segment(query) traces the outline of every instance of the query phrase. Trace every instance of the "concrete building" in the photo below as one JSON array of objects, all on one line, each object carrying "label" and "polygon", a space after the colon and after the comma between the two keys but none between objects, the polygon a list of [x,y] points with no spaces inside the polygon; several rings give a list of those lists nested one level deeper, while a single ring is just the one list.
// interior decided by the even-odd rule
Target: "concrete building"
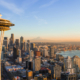
[{"label": "concrete building", "polygon": [[72,58],[74,65],[78,65],[78,66],[80,70],[80,58],[77,56],[73,56]]},{"label": "concrete building", "polygon": [[43,49],[43,55],[44,57],[49,56],[48,51],[47,49]]},{"label": "concrete building", "polygon": [[76,69],[76,72],[79,72],[80,68],[80,58],[77,56],[73,56],[72,58],[73,64]]},{"label": "concrete building", "polygon": [[35,57],[33,61],[33,71],[37,71],[36,72],[40,70],[41,68],[41,58],[37,57]]},{"label": "concrete building", "polygon": [[34,51],[32,50],[30,50],[30,60],[33,60],[34,58]]}]

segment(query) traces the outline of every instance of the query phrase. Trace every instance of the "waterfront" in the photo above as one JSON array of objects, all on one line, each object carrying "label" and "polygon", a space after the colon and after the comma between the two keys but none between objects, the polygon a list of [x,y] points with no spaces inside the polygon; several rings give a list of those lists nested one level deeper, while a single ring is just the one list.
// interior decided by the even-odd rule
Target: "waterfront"
[{"label": "waterfront", "polygon": [[75,55],[79,56],[80,58],[80,50],[74,50],[70,51],[63,51],[59,53],[56,54],[60,54],[64,56],[65,57],[69,56],[72,57]]}]

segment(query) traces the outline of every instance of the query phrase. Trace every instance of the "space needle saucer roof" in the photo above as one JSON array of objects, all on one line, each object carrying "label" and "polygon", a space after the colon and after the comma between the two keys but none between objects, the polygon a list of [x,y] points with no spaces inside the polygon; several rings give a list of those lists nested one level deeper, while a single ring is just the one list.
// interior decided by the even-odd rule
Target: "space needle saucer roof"
[{"label": "space needle saucer roof", "polygon": [[0,31],[3,31],[10,30],[10,26],[14,26],[14,24],[9,21],[10,20],[2,19],[1,17],[2,15],[0,13]]}]

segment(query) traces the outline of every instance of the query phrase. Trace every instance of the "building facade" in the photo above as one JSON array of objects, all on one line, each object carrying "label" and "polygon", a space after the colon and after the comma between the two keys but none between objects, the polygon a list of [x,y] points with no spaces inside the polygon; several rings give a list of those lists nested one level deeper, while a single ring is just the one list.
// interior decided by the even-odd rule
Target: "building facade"
[{"label": "building facade", "polygon": [[54,47],[51,46],[50,49],[50,56],[51,58],[54,57]]},{"label": "building facade", "polygon": [[15,42],[16,48],[19,48],[19,39],[16,39]]},{"label": "building facade", "polygon": [[35,57],[33,61],[33,71],[39,71],[41,68],[41,58],[37,57]]},{"label": "building facade", "polygon": [[35,46],[35,43],[31,43],[31,50],[34,50]]},{"label": "building facade", "polygon": [[30,53],[30,40],[27,40],[27,52]]},{"label": "building facade", "polygon": [[4,36],[3,45],[5,45],[7,51],[8,49],[8,39],[9,38],[5,37]]},{"label": "building facade", "polygon": [[12,46],[14,43],[14,34],[11,34],[10,42],[10,46]]},{"label": "building facade", "polygon": [[71,74],[75,73],[76,71],[75,67],[73,67],[73,63],[71,57],[69,55],[68,57],[64,59],[65,69],[65,71],[69,72]]}]

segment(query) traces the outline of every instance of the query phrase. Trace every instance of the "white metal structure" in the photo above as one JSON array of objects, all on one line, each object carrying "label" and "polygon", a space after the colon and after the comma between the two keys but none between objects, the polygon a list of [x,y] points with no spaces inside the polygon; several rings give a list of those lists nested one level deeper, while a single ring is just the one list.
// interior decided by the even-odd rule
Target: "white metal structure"
[{"label": "white metal structure", "polygon": [[[1,31],[0,42],[0,80],[1,80],[1,57],[2,47],[3,43],[4,31]],[[0,13],[0,19],[2,15]]]},{"label": "white metal structure", "polygon": [[2,15],[0,13],[0,29],[1,33],[0,40],[0,80],[1,80],[1,55],[3,42],[4,35],[4,31],[10,30],[10,28],[8,27],[13,26],[15,25],[13,24],[8,20],[4,19],[1,18]]},{"label": "white metal structure", "polygon": [[2,47],[3,43],[4,31],[1,31],[0,42],[0,80],[1,80],[1,57]]}]

